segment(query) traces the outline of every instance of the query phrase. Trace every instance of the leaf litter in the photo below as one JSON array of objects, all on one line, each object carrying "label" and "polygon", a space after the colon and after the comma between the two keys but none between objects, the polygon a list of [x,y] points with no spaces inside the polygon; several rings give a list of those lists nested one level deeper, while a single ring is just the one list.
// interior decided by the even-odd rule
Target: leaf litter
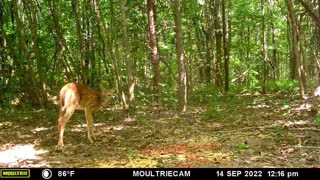
[{"label": "leaf litter", "polygon": [[65,145],[63,151],[56,151],[57,138],[56,121],[59,112],[52,110],[23,112],[11,114],[4,114],[0,119],[0,154],[9,153],[18,146],[31,145],[34,152],[23,157],[7,160],[3,156],[0,160],[0,167],[107,167],[111,168],[118,167],[124,168],[129,167],[274,167],[320,167],[320,129],[315,123],[315,116],[310,116],[311,106],[304,100],[299,100],[295,97],[280,95],[241,95],[232,97],[227,101],[220,99],[204,104],[189,106],[188,112],[180,115],[170,108],[158,108],[138,107],[132,117],[124,116],[122,112],[115,109],[95,112],[94,117],[96,140],[92,144],[87,140],[84,112],[76,112],[66,125],[65,138]]}]

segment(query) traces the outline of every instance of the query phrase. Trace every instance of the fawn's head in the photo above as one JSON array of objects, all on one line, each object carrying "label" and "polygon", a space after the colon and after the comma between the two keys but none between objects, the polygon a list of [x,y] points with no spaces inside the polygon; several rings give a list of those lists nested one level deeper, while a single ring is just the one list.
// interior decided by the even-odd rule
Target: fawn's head
[{"label": "fawn's head", "polygon": [[101,90],[101,94],[103,99],[103,103],[106,104],[112,99],[112,95],[113,95],[115,89],[114,88],[110,89],[104,88]]}]

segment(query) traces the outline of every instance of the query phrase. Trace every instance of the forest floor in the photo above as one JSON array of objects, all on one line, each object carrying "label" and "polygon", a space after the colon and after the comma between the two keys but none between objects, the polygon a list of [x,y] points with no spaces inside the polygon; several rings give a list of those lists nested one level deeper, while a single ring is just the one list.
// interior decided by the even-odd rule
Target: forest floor
[{"label": "forest floor", "polygon": [[301,100],[297,96],[281,94],[271,95],[255,95],[243,93],[238,95],[212,98],[206,102],[207,97],[202,98],[203,102],[188,108],[188,113],[179,115],[171,108],[155,108],[139,106],[131,117],[123,117],[120,112],[113,109],[100,110],[94,113],[96,138],[95,143],[91,143],[87,140],[84,113],[79,111],[74,114],[66,125],[64,140],[65,145],[63,151],[56,150],[57,140],[56,120],[58,115],[56,109],[27,111],[19,110],[9,113],[1,113],[0,120],[0,167],[118,167],[181,167],[185,168],[194,167],[218,168],[223,167],[308,167],[320,167],[320,127],[311,109],[311,104],[306,100]]}]

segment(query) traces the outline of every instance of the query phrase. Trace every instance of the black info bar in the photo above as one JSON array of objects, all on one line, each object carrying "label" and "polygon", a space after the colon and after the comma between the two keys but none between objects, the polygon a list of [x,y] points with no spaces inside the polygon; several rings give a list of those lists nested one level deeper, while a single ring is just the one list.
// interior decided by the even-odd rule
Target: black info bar
[{"label": "black info bar", "polygon": [[1,168],[0,178],[3,179],[43,179],[88,179],[92,178],[97,179],[170,179],[182,179],[186,180],[197,179],[211,180],[216,179],[268,179],[320,179],[320,169],[316,168]]}]

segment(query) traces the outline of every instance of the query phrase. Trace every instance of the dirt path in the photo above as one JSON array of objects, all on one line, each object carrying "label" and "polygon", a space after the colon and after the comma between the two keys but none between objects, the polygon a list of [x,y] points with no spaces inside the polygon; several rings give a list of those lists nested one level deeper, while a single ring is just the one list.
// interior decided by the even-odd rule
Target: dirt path
[{"label": "dirt path", "polygon": [[55,149],[57,142],[56,119],[57,114],[55,110],[19,111],[12,113],[6,113],[0,116],[0,167],[320,167],[320,130],[314,120],[309,104],[295,98],[288,98],[283,95],[273,96],[266,96],[238,95],[240,96],[221,97],[202,105],[195,107],[190,107],[188,113],[178,116],[175,111],[167,109],[140,108],[132,118],[122,118],[118,112],[100,111],[94,114],[97,139],[93,145],[87,140],[84,116],[81,112],[75,113],[66,126],[64,151],[60,152]]}]

